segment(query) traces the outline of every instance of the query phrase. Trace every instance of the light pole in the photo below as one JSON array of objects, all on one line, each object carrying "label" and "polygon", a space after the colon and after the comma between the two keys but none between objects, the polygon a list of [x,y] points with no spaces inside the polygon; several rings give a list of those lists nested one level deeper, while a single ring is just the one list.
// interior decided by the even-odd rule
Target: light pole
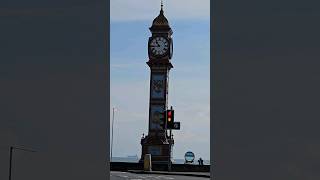
[{"label": "light pole", "polygon": [[[172,129],[170,129],[170,132],[169,137],[170,135],[169,142],[169,153],[168,168],[169,173],[171,170],[171,158],[172,148],[171,150],[172,144],[172,135],[173,137],[172,133]],[[171,110],[173,110],[172,105],[170,109]]]},{"label": "light pole", "polygon": [[111,139],[111,152],[110,163],[112,161],[112,157],[113,145],[113,133],[114,119],[114,114],[116,109],[115,108],[114,106],[113,108],[112,111],[113,109],[112,118],[112,128],[111,132],[112,130]]},{"label": "light pole", "polygon": [[9,180],[11,180],[12,174],[12,163],[13,151],[14,149],[26,151],[31,152],[36,152],[35,150],[29,149],[18,147],[10,146],[10,154],[9,169]]}]

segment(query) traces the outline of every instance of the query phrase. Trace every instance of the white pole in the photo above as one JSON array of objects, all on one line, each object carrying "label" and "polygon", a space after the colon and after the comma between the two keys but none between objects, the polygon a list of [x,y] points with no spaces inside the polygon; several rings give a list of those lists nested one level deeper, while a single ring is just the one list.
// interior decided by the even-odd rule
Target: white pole
[{"label": "white pole", "polygon": [[110,162],[112,162],[112,158],[113,144],[113,132],[114,118],[114,109],[115,109],[113,106],[112,120],[112,129],[111,142],[111,153]]}]

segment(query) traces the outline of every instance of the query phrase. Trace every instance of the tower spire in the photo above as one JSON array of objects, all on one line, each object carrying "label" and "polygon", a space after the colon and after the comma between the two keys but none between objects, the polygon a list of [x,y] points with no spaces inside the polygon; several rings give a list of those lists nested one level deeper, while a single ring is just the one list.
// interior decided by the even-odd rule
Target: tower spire
[{"label": "tower spire", "polygon": [[163,0],[161,0],[161,8],[160,12],[163,13]]}]

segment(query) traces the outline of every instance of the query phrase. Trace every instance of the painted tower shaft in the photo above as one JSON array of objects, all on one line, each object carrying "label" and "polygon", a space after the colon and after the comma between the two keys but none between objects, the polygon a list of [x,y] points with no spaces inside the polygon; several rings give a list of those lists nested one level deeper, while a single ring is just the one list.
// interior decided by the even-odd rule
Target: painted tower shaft
[{"label": "painted tower shaft", "polygon": [[152,34],[148,42],[148,52],[149,60],[147,63],[150,68],[150,73],[149,116],[149,120],[148,135],[141,139],[142,150],[141,157],[140,161],[143,161],[145,154],[151,154],[152,158],[152,162],[157,163],[163,163],[167,164],[170,159],[171,146],[174,142],[166,133],[166,127],[163,120],[164,113],[168,106],[168,97],[169,71],[173,67],[170,61],[173,52],[172,31],[169,25],[169,23],[164,14],[163,10],[161,5],[160,14],[154,19],[151,27],[149,28]]}]

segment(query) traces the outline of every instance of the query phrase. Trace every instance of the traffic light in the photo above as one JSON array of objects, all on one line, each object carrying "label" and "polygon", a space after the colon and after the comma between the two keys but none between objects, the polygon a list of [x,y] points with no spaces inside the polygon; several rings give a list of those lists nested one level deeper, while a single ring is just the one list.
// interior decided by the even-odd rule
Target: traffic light
[{"label": "traffic light", "polygon": [[168,110],[166,111],[167,117],[167,129],[173,129],[174,127],[174,110]]},{"label": "traffic light", "polygon": [[165,112],[160,113],[160,117],[161,115],[160,120],[160,126],[164,129],[166,129],[165,125],[166,123],[166,117],[167,111],[163,111]]}]

